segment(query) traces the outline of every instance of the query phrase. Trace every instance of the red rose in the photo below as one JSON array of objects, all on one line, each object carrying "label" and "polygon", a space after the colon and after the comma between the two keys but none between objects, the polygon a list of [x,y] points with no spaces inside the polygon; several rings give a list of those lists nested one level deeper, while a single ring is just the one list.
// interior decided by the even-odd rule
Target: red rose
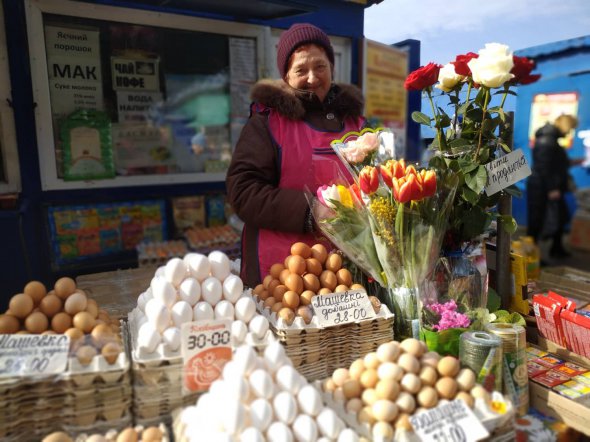
[{"label": "red rose", "polygon": [[534,60],[531,60],[525,57],[520,57],[514,55],[513,58],[514,65],[510,72],[514,75],[510,82],[512,84],[521,84],[523,85],[530,84],[537,81],[541,76],[540,74],[535,74],[531,75],[531,71],[537,66]]},{"label": "red rose", "polygon": [[456,60],[450,63],[455,66],[455,71],[458,75],[469,76],[471,75],[471,71],[467,63],[471,60],[480,56],[472,52],[468,52],[467,54],[461,55],[456,56]]},{"label": "red rose", "polygon": [[410,73],[406,79],[404,85],[405,89],[410,90],[421,90],[433,85],[438,82],[438,77],[441,65],[430,62],[430,63]]}]

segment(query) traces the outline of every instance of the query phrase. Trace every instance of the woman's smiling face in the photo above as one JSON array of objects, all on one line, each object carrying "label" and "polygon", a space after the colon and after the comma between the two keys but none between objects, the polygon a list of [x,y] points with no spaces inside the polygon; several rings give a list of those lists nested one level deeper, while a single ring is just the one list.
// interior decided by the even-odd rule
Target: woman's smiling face
[{"label": "woman's smiling face", "polygon": [[314,44],[307,44],[299,47],[294,51],[289,60],[288,70],[285,76],[285,80],[292,88],[303,90],[308,90],[315,93],[322,102],[327,95],[332,83],[332,66],[324,49]]}]

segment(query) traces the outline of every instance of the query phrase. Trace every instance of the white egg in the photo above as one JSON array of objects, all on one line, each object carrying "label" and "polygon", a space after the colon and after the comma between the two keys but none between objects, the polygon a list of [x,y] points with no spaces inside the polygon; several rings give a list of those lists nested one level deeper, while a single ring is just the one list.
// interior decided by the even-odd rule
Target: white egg
[{"label": "white egg", "polygon": [[235,314],[237,319],[241,320],[246,323],[248,323],[256,313],[256,305],[252,298],[248,297],[239,298],[235,304]]},{"label": "white egg", "polygon": [[274,385],[271,377],[269,373],[262,369],[256,369],[251,373],[249,378],[250,388],[253,393],[258,397],[268,399],[272,397],[274,392]]},{"label": "white egg", "polygon": [[216,304],[214,309],[215,319],[223,319],[234,320],[234,307],[232,303],[226,300],[221,300]]},{"label": "white egg", "polygon": [[358,435],[354,430],[349,428],[344,428],[340,433],[338,437],[337,442],[359,442],[360,440],[359,436]]},{"label": "white egg", "polygon": [[204,255],[197,253],[190,253],[184,256],[184,260],[189,270],[191,276],[196,279],[200,282],[206,279],[210,274],[211,267],[208,258]]},{"label": "white egg", "polygon": [[171,312],[172,320],[177,327],[181,327],[182,324],[192,321],[193,317],[193,311],[191,306],[188,302],[184,301],[177,301],[172,307]]},{"label": "white egg", "polygon": [[153,279],[150,287],[152,288],[153,298],[159,300],[167,306],[170,307],[173,305],[176,300],[177,293],[173,285],[162,277],[158,277]]},{"label": "white egg", "polygon": [[243,283],[240,277],[231,274],[227,276],[223,282],[223,294],[224,298],[232,303],[236,303],[240,297],[243,293]]},{"label": "white egg", "polygon": [[181,340],[181,333],[179,328],[175,327],[168,327],[162,334],[162,342],[164,342],[171,351],[176,351],[180,348]]},{"label": "white egg", "polygon": [[286,391],[281,391],[274,397],[273,402],[273,408],[275,416],[283,422],[289,425],[293,422],[296,417],[298,413],[298,409],[296,401],[292,394]]},{"label": "white egg", "polygon": [[188,302],[192,307],[200,300],[201,296],[201,288],[200,284],[196,279],[192,277],[188,277],[181,283],[179,287],[178,294],[181,300]]},{"label": "white egg", "polygon": [[281,389],[286,391],[292,394],[297,394],[300,388],[304,382],[301,376],[296,369],[289,365],[286,365],[279,368],[276,373],[275,377],[277,384]]},{"label": "white egg", "polygon": [[203,301],[196,304],[193,309],[193,321],[204,320],[210,320],[214,318],[214,312],[213,307],[208,303]]},{"label": "white egg", "polygon": [[163,266],[158,267],[155,272],[154,276],[157,277],[164,277],[165,268],[164,264]]},{"label": "white egg", "polygon": [[293,442],[293,434],[288,426],[281,422],[275,422],[271,424],[266,433],[268,442]]},{"label": "white egg", "polygon": [[307,414],[314,417],[318,415],[323,408],[323,404],[321,395],[319,391],[313,386],[308,384],[309,385],[302,386],[297,395],[297,399],[300,409]]},{"label": "white egg", "polygon": [[249,408],[250,414],[250,420],[253,426],[263,432],[267,429],[273,419],[273,412],[272,407],[269,402],[265,399],[260,398],[255,400],[251,403]]},{"label": "white egg", "polygon": [[213,251],[207,256],[211,266],[211,275],[215,277],[221,281],[224,281],[230,274],[230,261],[226,254],[220,251]]},{"label": "white egg", "polygon": [[238,368],[238,372],[242,375],[249,375],[255,370],[256,370],[258,359],[256,352],[251,346],[241,346],[235,350],[232,361]]},{"label": "white egg", "polygon": [[237,345],[243,343],[246,337],[248,330],[247,326],[243,321],[239,320],[234,320],[231,326],[231,332],[232,344]]},{"label": "white egg", "polygon": [[138,308],[142,311],[145,311],[145,306],[148,300],[146,298],[146,292],[142,292],[138,297],[137,304]]},{"label": "white egg", "polygon": [[171,317],[170,310],[160,300],[156,299],[151,299],[146,305],[146,315],[149,322],[160,332],[166,329],[170,325]]},{"label": "white egg", "polygon": [[273,373],[279,368],[284,365],[289,364],[284,347],[277,341],[272,341],[266,348],[264,352],[264,358],[265,364]]},{"label": "white egg", "polygon": [[317,425],[314,419],[307,415],[299,415],[295,420],[292,426],[295,439],[299,442],[316,442],[318,435],[318,430]]},{"label": "white egg", "polygon": [[224,409],[223,417],[222,417],[224,429],[232,435],[239,432],[243,429],[245,421],[246,410],[244,406],[241,402],[228,401],[224,405],[223,409]]},{"label": "white egg", "polygon": [[158,331],[151,323],[147,322],[141,326],[141,327],[138,331],[138,347],[140,351],[144,351],[149,354],[153,353],[158,345],[161,341],[161,336]]},{"label": "white egg", "polygon": [[209,277],[202,282],[201,287],[202,296],[203,300],[214,306],[221,300],[222,294],[222,286],[220,282],[217,278],[213,277]]},{"label": "white egg", "polygon": [[244,429],[241,434],[239,440],[241,442],[265,442],[264,436],[260,430],[254,427],[249,427]]},{"label": "white egg", "polygon": [[164,276],[167,281],[171,283],[174,287],[178,287],[187,275],[187,267],[183,260],[179,258],[171,258],[166,264],[164,270]]},{"label": "white egg", "polygon": [[329,438],[333,439],[337,438],[340,432],[344,429],[344,425],[343,421],[339,418],[333,410],[328,408],[324,408],[316,418],[318,426],[320,430],[321,434]]},{"label": "white egg", "polygon": [[249,323],[249,331],[253,333],[257,339],[263,339],[266,334],[269,328],[269,323],[266,317],[259,315],[253,317]]},{"label": "white egg", "polygon": [[248,381],[242,376],[234,377],[233,376],[228,378],[224,379],[231,391],[235,392],[238,398],[242,403],[246,403],[250,396],[250,389]]}]

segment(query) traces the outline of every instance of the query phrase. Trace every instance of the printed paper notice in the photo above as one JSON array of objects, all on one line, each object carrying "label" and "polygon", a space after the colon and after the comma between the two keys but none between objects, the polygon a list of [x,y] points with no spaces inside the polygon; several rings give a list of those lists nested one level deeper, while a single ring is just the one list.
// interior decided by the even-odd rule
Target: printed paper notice
[{"label": "printed paper notice", "polygon": [[67,366],[70,343],[70,338],[66,335],[45,335],[25,334],[19,335],[5,334],[0,336],[0,377],[26,376],[56,374],[64,372]]},{"label": "printed paper notice", "polygon": [[372,304],[364,290],[349,290],[351,291],[314,296],[311,303],[315,314],[321,327],[329,327],[374,318],[375,314]]},{"label": "printed paper notice", "polygon": [[518,149],[492,161],[485,166],[487,171],[488,177],[485,189],[486,194],[490,196],[511,185],[531,175],[531,170],[521,149]]}]

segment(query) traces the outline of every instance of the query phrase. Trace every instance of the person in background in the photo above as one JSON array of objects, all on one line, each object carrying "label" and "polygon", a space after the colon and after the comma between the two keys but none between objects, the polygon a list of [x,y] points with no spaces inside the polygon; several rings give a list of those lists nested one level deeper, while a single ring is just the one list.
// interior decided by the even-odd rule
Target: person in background
[{"label": "person in background", "polygon": [[[551,258],[563,258],[570,255],[563,245],[562,238],[565,227],[570,220],[570,216],[564,195],[569,189],[571,177],[569,173],[570,166],[582,164],[583,159],[570,159],[565,149],[558,144],[558,139],[565,136],[577,126],[577,119],[570,115],[560,115],[553,124],[548,123],[536,131],[533,153],[532,173],[527,182],[527,197],[528,219],[527,234],[533,237],[537,244],[548,234],[552,239],[552,243],[549,253]],[[553,206],[555,213],[549,213],[547,209],[551,202]]]},{"label": "person in background", "polygon": [[341,166],[330,146],[330,142],[341,137],[348,132],[362,130],[366,121],[362,114],[364,102],[360,89],[352,85],[334,83],[334,51],[328,35],[312,24],[300,23],[292,26],[281,34],[277,48],[277,65],[281,80],[260,80],[251,91],[252,104],[250,116],[241,133],[231,160],[226,180],[228,199],[237,214],[245,223],[242,238],[241,276],[245,284],[252,287],[260,283],[273,263],[282,263],[289,254],[291,245],[300,241],[312,245],[318,241],[312,216],[305,191],[314,192],[321,184],[329,184]]}]

